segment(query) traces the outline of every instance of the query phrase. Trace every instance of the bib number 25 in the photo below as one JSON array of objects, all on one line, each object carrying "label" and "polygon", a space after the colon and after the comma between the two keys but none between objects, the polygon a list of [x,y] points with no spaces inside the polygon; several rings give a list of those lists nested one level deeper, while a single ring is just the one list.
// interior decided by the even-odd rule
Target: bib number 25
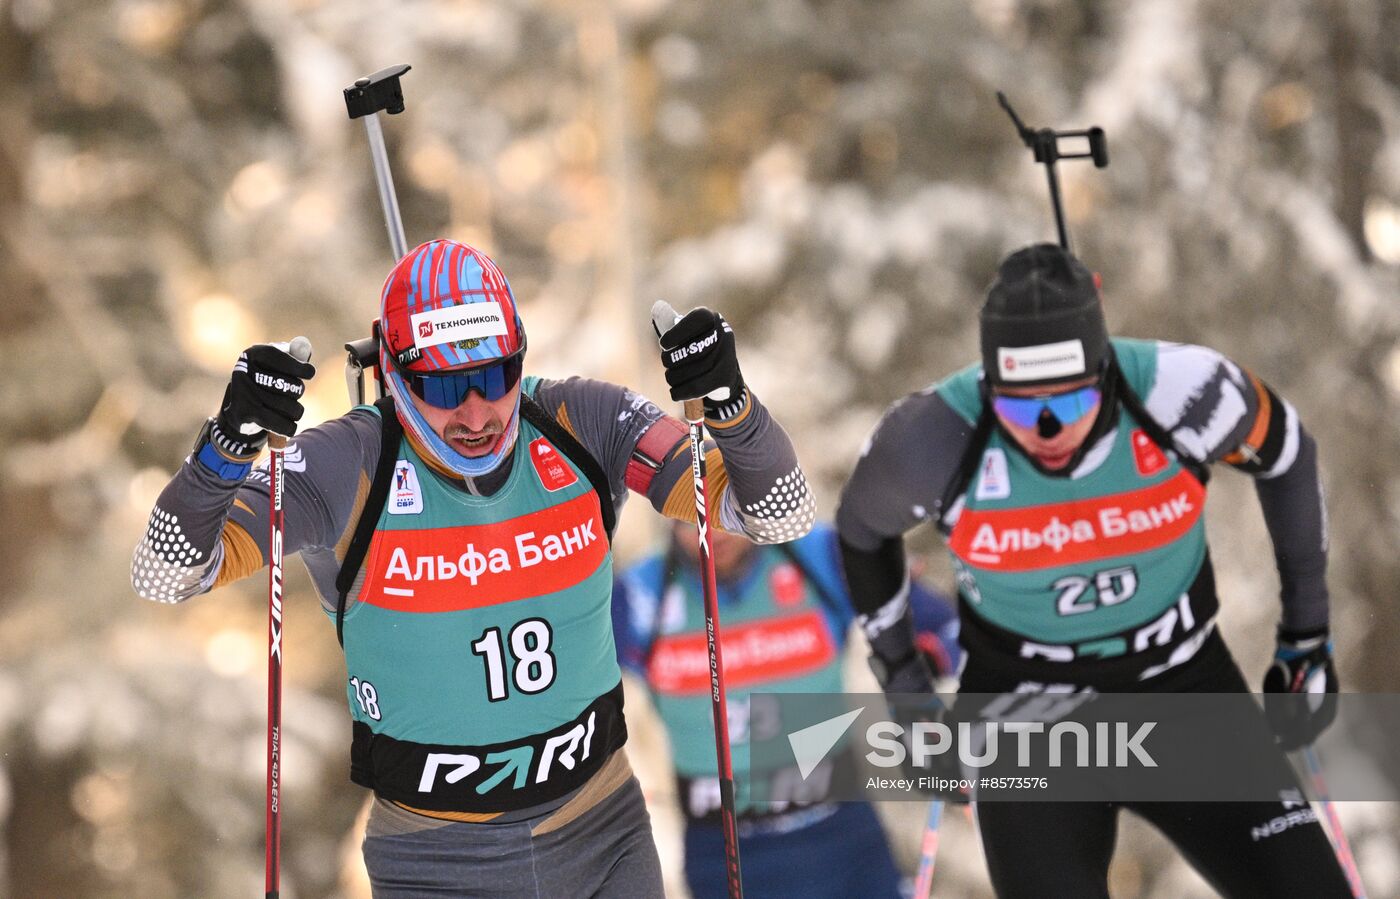
[{"label": "bib number 25", "polygon": [[532,618],[520,621],[511,628],[507,638],[498,627],[487,628],[478,639],[471,644],[472,653],[482,657],[486,670],[488,699],[493,702],[506,700],[510,694],[507,679],[507,650],[512,658],[511,678],[518,693],[537,694],[549,688],[556,678],[556,660],[550,649],[553,634],[545,619]]},{"label": "bib number 25", "polygon": [[1063,577],[1053,583],[1051,588],[1057,592],[1056,608],[1059,615],[1066,616],[1090,612],[1100,607],[1115,605],[1131,598],[1137,591],[1139,585],[1137,572],[1132,565],[1098,571],[1092,578],[1075,575]]}]

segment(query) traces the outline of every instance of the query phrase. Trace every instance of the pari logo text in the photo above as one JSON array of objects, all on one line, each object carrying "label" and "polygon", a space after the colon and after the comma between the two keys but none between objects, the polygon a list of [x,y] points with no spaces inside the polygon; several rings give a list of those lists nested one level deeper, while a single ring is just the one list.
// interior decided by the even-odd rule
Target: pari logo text
[{"label": "pari logo text", "polygon": [[429,794],[460,784],[459,790],[468,788],[477,795],[486,795],[504,784],[506,789],[521,790],[532,784],[542,784],[561,774],[561,768],[566,772],[573,771],[591,758],[598,713],[589,711],[586,720],[574,723],[560,732],[546,738],[537,746],[529,742],[488,752],[429,752],[425,756],[417,787],[418,793]]}]

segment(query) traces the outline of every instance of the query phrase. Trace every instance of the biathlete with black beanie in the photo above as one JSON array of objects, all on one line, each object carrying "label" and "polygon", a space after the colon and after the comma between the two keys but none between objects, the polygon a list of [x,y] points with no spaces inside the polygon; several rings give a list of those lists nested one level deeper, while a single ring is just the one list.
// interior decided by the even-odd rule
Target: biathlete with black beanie
[{"label": "biathlete with black beanie", "polygon": [[[1203,517],[1207,466],[1222,462],[1254,477],[1283,587],[1275,661],[1262,682],[1265,692],[1337,692],[1328,628],[1325,519],[1315,445],[1292,406],[1256,377],[1208,347],[1108,337],[1095,276],[1066,250],[1044,243],[1017,251],[1003,261],[980,314],[982,361],[894,404],[882,418],[842,493],[837,519],[845,573],[873,651],[872,665],[888,693],[931,691],[929,672],[915,645],[906,599],[909,586],[902,535],[919,524],[932,523],[944,534],[957,576],[963,649],[960,692],[1249,692],[1215,624],[1218,604]],[[1347,883],[1316,816],[1283,797],[1277,802],[978,802],[978,823],[994,887],[1001,897],[1105,896],[1119,808],[1128,807],[1160,829],[1224,896],[1350,896]],[[1276,722],[1284,748],[1310,742],[1335,716],[1335,702],[1319,701],[1312,715]],[[1265,734],[1258,752],[1283,770],[1281,751]],[[1283,814],[1287,828],[1267,827]]]},{"label": "biathlete with black beanie", "polygon": [[[384,283],[377,333],[387,397],[301,433],[285,448],[285,553],[300,555],[345,651],[348,701],[353,724],[350,779],[375,793],[363,853],[375,896],[661,896],[662,876],[641,792],[626,759],[621,683],[611,623],[612,525],[631,490],[668,518],[696,520],[687,426],[628,388],[588,379],[549,380],[525,375],[526,331],[506,278],[484,253],[454,241],[436,239],[405,254]],[[267,470],[253,464],[269,430],[290,435],[302,413],[300,397],[315,369],[274,345],[258,345],[241,357],[219,412],[161,495],[133,560],[133,586],[145,598],[174,604],[251,574],[269,563]],[[788,437],[743,382],[731,329],[720,315],[704,308],[694,309],[659,338],[672,400],[705,398],[711,522],[760,543],[787,541],[809,531],[815,504]]]}]

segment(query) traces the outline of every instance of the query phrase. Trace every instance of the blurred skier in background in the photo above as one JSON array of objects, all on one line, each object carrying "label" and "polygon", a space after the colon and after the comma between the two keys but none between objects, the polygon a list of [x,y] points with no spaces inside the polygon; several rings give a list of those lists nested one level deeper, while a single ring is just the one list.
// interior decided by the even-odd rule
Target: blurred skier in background
[{"label": "blurred skier in background", "polygon": [[[762,707],[749,705],[750,693],[841,693],[843,653],[855,614],[842,575],[835,530],[819,524],[809,535],[793,542],[761,547],[734,535],[715,534],[713,548],[722,624],[722,646],[736,778],[740,785],[739,828],[744,892],[751,899],[790,897],[899,897],[900,878],[876,810],[868,803],[827,801],[826,789],[834,764],[830,757],[807,778],[748,770],[748,726],[761,727]],[[668,734],[679,803],[684,819],[685,880],[696,899],[727,896],[715,753],[712,735],[709,670],[695,528],[677,523],[672,527],[664,549],[624,570],[613,592],[613,615],[619,662],[646,685]],[[915,582],[909,593],[917,650],[937,675],[952,676],[958,661],[956,613],[946,601]],[[783,792],[778,783],[793,784],[799,792],[781,802],[756,802],[742,798],[751,777],[768,778],[771,796]]]}]

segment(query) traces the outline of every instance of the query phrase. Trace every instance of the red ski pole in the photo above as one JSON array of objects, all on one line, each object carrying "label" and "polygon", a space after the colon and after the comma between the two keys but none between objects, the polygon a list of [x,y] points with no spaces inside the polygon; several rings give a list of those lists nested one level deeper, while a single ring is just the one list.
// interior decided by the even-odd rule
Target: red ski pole
[{"label": "red ski pole", "polygon": [[1355,899],[1367,899],[1356,861],[1334,805],[1329,796],[1321,765],[1314,748],[1309,744],[1303,751],[1304,760],[1316,797],[1317,803],[1321,806],[1334,849]]},{"label": "red ski pole", "polygon": [[[288,438],[283,435],[269,432],[268,443],[270,453],[269,476],[269,588],[268,593],[269,623],[268,688],[265,845],[265,899],[278,899],[280,891],[281,779],[281,743],[282,610],[284,557],[284,466],[283,453]],[[312,344],[304,337],[297,337],[287,347],[287,353],[304,362],[310,360]]]},{"label": "red ski pole", "polygon": [[269,434],[270,460],[270,483],[269,646],[267,684],[267,708],[266,851],[266,899],[276,899],[279,895],[281,810],[280,798],[281,733],[282,613],[284,519],[282,500],[284,471],[283,455],[286,439],[283,435]]},{"label": "red ski pole", "polygon": [[[721,799],[721,818],[725,847],[728,894],[731,899],[743,899],[735,805],[735,794],[720,641],[720,627],[715,574],[705,488],[706,470],[704,450],[703,400],[697,398],[683,402],[683,415],[689,425],[689,431],[702,582],[713,716]],[[658,302],[652,309],[653,322],[659,334],[679,320],[679,316],[665,302]]]},{"label": "red ski pole", "polygon": [[943,804],[941,800],[935,798],[931,803],[921,846],[921,856],[914,888],[913,899],[930,899],[939,843],[939,831]]}]

